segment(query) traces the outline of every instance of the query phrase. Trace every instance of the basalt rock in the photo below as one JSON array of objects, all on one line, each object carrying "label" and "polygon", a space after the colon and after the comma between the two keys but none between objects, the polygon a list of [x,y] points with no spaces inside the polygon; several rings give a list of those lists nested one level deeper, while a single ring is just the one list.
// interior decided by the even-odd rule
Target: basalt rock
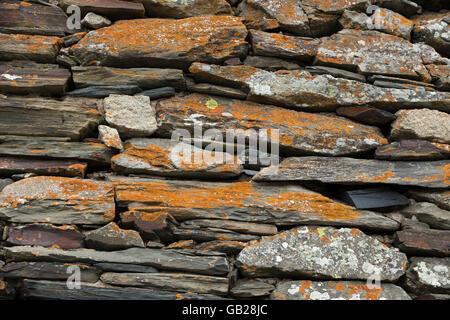
[{"label": "basalt rock", "polygon": [[232,57],[242,57],[246,54],[248,46],[245,40],[248,32],[238,17],[227,16],[214,16],[208,15],[178,20],[162,19],[123,20],[116,22],[113,26],[90,32],[79,42],[73,48],[74,56],[85,65],[93,60],[99,61],[102,65],[109,66],[134,67],[166,67],[187,68],[192,62],[197,61],[214,63],[221,62]]},{"label": "basalt rock", "polygon": [[87,180],[57,177],[34,177],[27,179],[21,180],[5,187],[0,194],[0,218],[12,222],[24,223],[43,222],[59,224],[106,224],[114,218],[115,214],[114,194],[111,183]]},{"label": "basalt rock", "polygon": [[[127,207],[130,203],[135,211],[163,210],[172,215],[178,221],[197,219],[218,219],[242,221],[256,223],[269,223],[281,226],[285,225],[289,226],[302,224],[348,226],[356,226],[364,229],[385,230],[396,230],[399,226],[397,222],[372,212],[366,211],[358,211],[351,207],[336,202],[317,193],[308,190],[296,185],[279,186],[270,184],[265,185],[248,182],[220,183],[205,182],[200,185],[194,181],[182,181],[142,179],[120,177],[112,180],[116,191],[116,199],[120,207]],[[218,213],[217,208],[222,208]]]},{"label": "basalt rock", "polygon": [[409,186],[420,186],[432,188],[447,188],[450,183],[448,176],[450,168],[448,161],[418,162],[414,162],[370,160],[347,158],[302,157],[300,158],[289,158],[285,160],[278,166],[272,166],[261,170],[260,173],[253,178],[254,181],[320,181],[326,183],[357,184],[393,184]]},{"label": "basalt rock", "polygon": [[356,229],[337,229],[329,227],[320,228],[310,227],[301,227],[299,228],[284,232],[272,237],[263,237],[261,241],[253,242],[242,250],[237,259],[237,265],[243,274],[250,277],[275,275],[289,277],[293,276],[308,277],[323,279],[341,278],[346,279],[367,279],[376,273],[380,280],[395,281],[406,272],[407,260],[406,255],[393,248],[390,248]]},{"label": "basalt rock", "polygon": [[335,281],[321,282],[306,280],[301,281],[288,281],[280,283],[271,294],[271,299],[276,300],[412,300],[401,287],[391,284],[384,283],[379,286],[372,286],[364,282],[354,281]]}]

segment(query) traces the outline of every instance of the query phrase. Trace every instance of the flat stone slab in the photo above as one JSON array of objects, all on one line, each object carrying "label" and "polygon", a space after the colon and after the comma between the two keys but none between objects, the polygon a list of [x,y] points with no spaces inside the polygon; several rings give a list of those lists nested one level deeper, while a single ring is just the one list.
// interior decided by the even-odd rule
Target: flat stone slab
[{"label": "flat stone slab", "polygon": [[450,184],[448,178],[450,167],[449,161],[416,162],[367,160],[362,159],[346,158],[304,157],[299,158],[289,158],[285,160],[278,166],[272,166],[262,169],[257,175],[253,177],[253,181],[320,181],[325,183],[356,184],[392,184],[410,186],[419,186],[433,188],[447,188]]},{"label": "flat stone slab", "polygon": [[[126,20],[119,21],[112,26],[91,32],[72,48],[75,56],[82,64],[86,64],[90,61],[95,60],[106,66],[135,67],[153,67],[186,68],[195,61],[218,63],[233,57],[243,57],[247,53],[248,45],[245,39],[247,35],[247,30],[239,18],[231,16],[217,16],[207,15],[178,20],[166,19],[148,19]],[[139,37],[134,36],[139,33]],[[102,50],[98,50],[101,46]]]},{"label": "flat stone slab", "polygon": [[57,65],[49,64],[39,64],[27,61],[17,61],[13,62],[0,63],[0,90],[5,93],[14,94],[37,94],[45,96],[62,96],[66,91],[71,74],[69,70],[61,68]]},{"label": "flat stone slab", "polygon": [[83,235],[73,226],[65,225],[61,226],[57,226],[49,224],[32,224],[28,225],[22,225],[9,228],[7,242],[14,245],[25,246],[25,245],[47,247],[55,247],[63,249],[75,249],[83,247]]},{"label": "flat stone slab", "polygon": [[227,275],[230,267],[225,255],[217,253],[200,252],[185,250],[165,250],[145,248],[133,248],[119,251],[105,252],[88,249],[70,250],[67,251],[58,249],[50,248],[19,246],[6,248],[6,257],[7,262],[34,261],[91,263],[117,263],[134,264],[154,267],[161,270],[182,271],[198,274],[213,275]]},{"label": "flat stone slab", "polygon": [[29,2],[17,0],[5,0],[0,5],[0,32],[5,33],[14,33],[36,35],[63,36],[66,34],[75,32],[80,30],[69,30],[66,25],[67,17],[63,10],[57,7],[44,5],[34,2]]},{"label": "flat stone slab", "polygon": [[[193,136],[196,125],[205,131],[211,128],[221,131],[224,138],[228,132],[236,136],[243,135],[242,130],[257,139],[258,130],[267,130],[267,138],[275,137],[272,143],[277,144],[277,130],[281,154],[291,154],[310,153],[330,156],[356,154],[367,151],[387,143],[385,139],[377,128],[363,125],[341,117],[299,112],[262,104],[207,95],[193,94],[183,97],[175,97],[171,99],[161,101],[156,107],[159,128],[156,134],[162,137],[170,138],[175,130],[183,129],[188,130]],[[208,102],[214,104],[215,108],[208,108]]]},{"label": "flat stone slab", "polygon": [[57,176],[74,177],[84,177],[87,169],[87,164],[74,161],[42,160],[5,157],[0,156],[0,176],[10,176],[14,174],[33,173],[37,175]]},{"label": "flat stone slab", "polygon": [[385,145],[378,148],[375,153],[375,158],[380,160],[399,161],[419,161],[442,160],[447,158],[450,156],[450,152],[439,146],[438,144],[423,140],[406,139],[408,140],[395,141],[388,145]]},{"label": "flat stone slab", "polygon": [[441,257],[450,256],[450,231],[446,230],[435,230],[430,229],[426,230],[404,230],[395,232],[394,244],[402,251],[412,256],[436,256]]},{"label": "flat stone slab", "polygon": [[240,298],[251,298],[269,296],[270,294],[275,288],[273,284],[259,280],[251,279],[239,279],[235,286],[230,289],[230,293],[234,296]]},{"label": "flat stone slab", "polygon": [[183,225],[188,226],[195,226],[200,227],[224,229],[232,231],[246,234],[261,235],[273,235],[277,233],[277,227],[273,225],[269,224],[264,224],[254,223],[239,221],[225,220],[203,219],[196,219],[194,220],[189,220],[184,222]]},{"label": "flat stone slab", "polygon": [[79,7],[82,15],[84,17],[87,13],[92,12],[115,20],[144,18],[145,14],[145,10],[142,3],[129,1],[115,0],[60,0],[60,6],[65,10],[71,5],[75,5]]},{"label": "flat stone slab", "polygon": [[407,217],[411,217],[414,216],[420,221],[427,224],[433,228],[437,229],[450,230],[450,211],[439,208],[436,204],[425,202],[417,202],[408,207],[401,210],[401,213]]},{"label": "flat stone slab", "polygon": [[59,51],[62,44],[61,38],[52,36],[29,35],[15,34],[8,34],[0,33],[0,59],[5,60],[31,60],[40,63],[55,63]]},{"label": "flat stone slab", "polygon": [[[90,142],[71,142],[64,138],[52,137],[33,137],[11,136],[0,136],[0,155],[6,157],[32,157],[36,160],[26,160],[32,163],[39,161],[52,164],[53,162],[46,159],[58,159],[58,161],[74,159],[85,162],[94,167],[100,167],[109,166],[113,151],[103,144]],[[82,166],[72,167],[71,170],[83,170]]]},{"label": "flat stone slab", "polygon": [[56,99],[32,97],[33,98],[17,97],[12,96],[7,98],[0,98],[0,135],[40,136],[53,137],[68,137],[74,140],[81,140],[96,128],[101,122],[103,118],[98,110],[100,101],[93,99],[71,98],[67,98],[61,101]]},{"label": "flat stone slab", "polygon": [[143,3],[149,16],[161,18],[172,18],[176,19],[202,15],[232,15],[232,9],[230,4],[225,0],[210,0],[206,1],[202,0],[181,1],[163,0],[142,0]]},{"label": "flat stone slab", "polygon": [[179,273],[104,273],[101,277],[102,282],[107,284],[116,286],[148,288],[148,289],[190,293],[205,294],[210,294],[224,296],[228,295],[229,280],[225,277],[209,276]]},{"label": "flat stone slab", "polygon": [[138,232],[133,230],[125,230],[121,229],[116,223],[110,221],[110,223],[98,229],[90,231],[84,233],[84,240],[86,244],[86,247],[102,251],[110,251],[126,249],[134,247],[145,247],[144,243],[140,237]]},{"label": "flat stone slab", "polygon": [[117,155],[112,158],[112,169],[117,172],[123,174],[146,174],[171,177],[198,179],[225,179],[239,176],[242,172],[243,168],[239,160],[226,152],[215,153],[192,146],[188,144],[166,139],[132,139],[126,142],[125,151]]},{"label": "flat stone slab", "polygon": [[115,86],[119,85],[123,86],[128,85],[134,85],[144,90],[153,89],[168,86],[181,90],[185,89],[185,80],[182,70],[174,69],[146,68],[134,68],[124,69],[96,66],[76,66],[71,68],[72,69],[74,85],[78,88],[83,88],[93,86]]},{"label": "flat stone slab", "polygon": [[391,284],[384,283],[379,286],[369,286],[366,282],[354,281],[335,281],[321,282],[306,280],[301,281],[288,281],[280,283],[272,293],[271,300],[412,300],[401,287]]},{"label": "flat stone slab", "polygon": [[407,262],[407,257],[397,249],[388,247],[372,237],[366,235],[357,229],[337,229],[330,227],[319,228],[315,227],[301,227],[270,237],[264,237],[259,241],[252,242],[241,251],[237,258],[236,263],[243,275],[249,277],[265,276],[298,277],[309,277],[321,279],[368,279],[376,274],[380,281],[395,281],[406,272]]},{"label": "flat stone slab", "polygon": [[[189,69],[195,78],[202,81],[246,90],[249,94],[248,100],[306,111],[334,111],[337,107],[366,105],[389,111],[396,111],[400,109],[423,108],[437,109],[448,112],[450,108],[450,92],[429,91],[425,88],[416,86],[412,89],[384,88],[361,82],[342,78],[337,78],[329,74],[315,75],[303,70],[282,70],[275,72],[271,72],[248,66],[226,66],[212,65],[196,62]],[[370,57],[370,52],[365,55]]]},{"label": "flat stone slab", "polygon": [[406,274],[406,278],[404,282],[405,286],[411,291],[422,295],[424,292],[448,294],[450,293],[450,281],[449,277],[450,267],[450,258],[425,258],[413,257],[411,260],[411,264]]},{"label": "flat stone slab", "polygon": [[418,201],[425,201],[430,202],[435,204],[439,207],[445,210],[450,210],[450,190],[436,190],[418,189],[408,191],[408,195],[414,199]]},{"label": "flat stone slab", "polygon": [[115,213],[114,192],[111,184],[107,182],[101,182],[93,180],[86,180],[70,178],[54,177],[33,177],[16,182],[5,187],[0,194],[0,218],[10,222],[27,223],[42,222],[60,224],[86,224],[103,225],[114,219]]},{"label": "flat stone slab", "polygon": [[130,204],[139,203],[139,205],[133,206],[133,210],[141,210],[149,212],[149,209],[163,210],[172,215],[178,221],[197,219],[219,219],[292,226],[292,225],[305,224],[348,226],[357,226],[364,229],[387,230],[396,230],[399,226],[397,222],[378,214],[367,211],[359,211],[349,206],[338,203],[317,193],[308,190],[296,185],[287,185],[281,186],[248,182],[221,183],[209,182],[184,181],[143,179],[120,177],[112,180],[116,191],[116,200],[120,207],[126,207]]},{"label": "flat stone slab", "polygon": [[450,12],[446,11],[441,12],[427,12],[421,15],[416,16],[412,18],[414,23],[413,38],[413,42],[423,42],[435,48],[438,52],[447,57],[450,57],[449,51],[450,47],[448,36],[444,35],[448,32]]}]

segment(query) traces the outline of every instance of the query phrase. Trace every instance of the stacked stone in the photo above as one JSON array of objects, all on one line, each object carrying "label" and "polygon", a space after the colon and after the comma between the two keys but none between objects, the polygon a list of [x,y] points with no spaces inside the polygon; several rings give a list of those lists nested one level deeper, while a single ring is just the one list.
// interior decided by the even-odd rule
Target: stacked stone
[{"label": "stacked stone", "polygon": [[[450,292],[450,29],[449,1],[365,0],[334,1],[322,0],[171,0],[25,1],[7,0],[0,2],[0,238],[0,299],[28,298],[35,299],[321,299],[450,299]],[[251,131],[278,132],[277,142],[258,135],[259,145],[269,142],[277,149],[256,150],[251,142],[204,140],[194,136],[199,125],[225,137],[228,132],[244,135]],[[68,29],[66,9],[75,4],[81,9],[80,26]],[[356,191],[373,197],[371,206],[353,202]],[[193,137],[180,143],[171,139],[181,131]],[[179,151],[190,151],[190,159],[181,157]],[[267,163],[267,158],[278,159],[279,163]],[[248,160],[256,153],[257,164]],[[405,201],[392,201],[392,194]]]}]

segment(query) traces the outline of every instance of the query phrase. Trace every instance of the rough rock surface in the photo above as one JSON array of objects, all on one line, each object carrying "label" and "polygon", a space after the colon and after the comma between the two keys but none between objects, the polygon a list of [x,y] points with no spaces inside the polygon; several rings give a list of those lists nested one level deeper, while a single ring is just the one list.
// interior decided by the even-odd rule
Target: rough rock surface
[{"label": "rough rock surface", "polygon": [[389,248],[376,240],[366,235],[357,229],[336,229],[329,227],[318,228],[310,227],[301,227],[278,234],[272,237],[263,237],[261,241],[252,243],[241,251],[237,258],[237,265],[243,273],[249,276],[266,276],[270,275],[285,276],[303,276],[319,278],[367,279],[375,273],[380,279],[392,281],[396,280],[406,272],[407,256],[396,249]]},{"label": "rough rock surface", "polygon": [[86,27],[94,29],[98,29],[111,25],[111,21],[108,19],[102,16],[96,14],[92,12],[88,12],[81,22],[82,25]]},{"label": "rough rock surface", "polygon": [[435,230],[430,229],[426,230],[407,230],[397,231],[394,241],[394,244],[404,252],[411,256],[436,256],[440,257],[445,256],[450,256],[450,231],[446,230]]},{"label": "rough rock surface", "polygon": [[40,63],[55,63],[61,45],[61,41],[59,37],[51,36],[30,35],[16,34],[6,34],[0,33],[0,60],[31,60]]},{"label": "rough rock surface", "polygon": [[197,0],[183,1],[161,0],[142,0],[143,3],[150,16],[169,18],[185,18],[202,15],[212,14],[217,15],[217,14],[230,15],[232,14],[232,9],[229,3],[225,0]]},{"label": "rough rock surface", "polygon": [[372,287],[365,282],[351,281],[335,281],[321,282],[306,280],[301,281],[287,281],[279,284],[275,290],[271,293],[271,299],[276,300],[412,300],[402,288],[392,284],[383,284],[379,287]]},{"label": "rough rock surface", "polygon": [[127,249],[133,247],[145,247],[143,242],[137,231],[131,230],[124,230],[120,229],[118,225],[112,222],[107,225],[101,228],[91,231],[84,233],[86,246],[89,248],[95,249],[103,251],[110,251]]},{"label": "rough rock surface", "polygon": [[117,0],[60,0],[62,8],[66,9],[69,5],[75,5],[79,7],[83,16],[90,12],[106,16],[110,18],[115,20],[124,19],[143,18],[145,12],[144,7],[141,3],[137,2]]},{"label": "rough rock surface", "polygon": [[118,131],[117,130],[117,129],[102,125],[101,124],[98,128],[99,132],[99,140],[101,140],[106,146],[119,150],[123,150],[123,144]]},{"label": "rough rock surface", "polygon": [[418,201],[424,201],[431,202],[435,204],[442,209],[450,210],[450,191],[446,190],[431,190],[418,189],[409,191],[409,195],[413,198]]},{"label": "rough rock surface", "polygon": [[446,144],[443,148],[440,144],[430,142],[425,140],[402,140],[400,141],[391,143],[391,144],[382,146],[377,149],[375,155],[375,159],[396,161],[407,160],[413,161],[428,160],[440,160],[448,158],[449,154],[447,146]]},{"label": "rough rock surface", "polygon": [[413,18],[414,26],[414,30],[413,32],[414,36],[413,40],[416,42],[424,42],[433,47],[444,56],[450,57],[450,35],[449,31],[450,17],[450,12],[438,13],[434,13],[428,12]]},{"label": "rough rock surface", "polygon": [[432,203],[424,202],[418,202],[402,210],[401,213],[407,217],[415,216],[418,220],[427,224],[436,229],[450,230],[450,211],[439,208],[438,206]]},{"label": "rough rock surface", "polygon": [[431,293],[439,293],[450,294],[450,281],[448,277],[450,269],[450,258],[421,258],[415,257],[411,259],[411,264],[406,275],[405,286],[411,291],[418,293],[430,292]]}]

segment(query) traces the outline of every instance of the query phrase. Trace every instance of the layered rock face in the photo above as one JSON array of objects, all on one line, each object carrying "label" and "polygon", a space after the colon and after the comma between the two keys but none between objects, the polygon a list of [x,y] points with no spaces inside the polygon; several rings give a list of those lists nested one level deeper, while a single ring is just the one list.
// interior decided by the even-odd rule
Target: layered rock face
[{"label": "layered rock face", "polygon": [[[333,1],[323,0],[162,0],[30,1],[8,0],[0,2],[0,299],[150,299],[392,300],[450,299],[450,9],[446,1],[360,0]],[[68,12],[75,6],[79,8],[79,18]]]}]

